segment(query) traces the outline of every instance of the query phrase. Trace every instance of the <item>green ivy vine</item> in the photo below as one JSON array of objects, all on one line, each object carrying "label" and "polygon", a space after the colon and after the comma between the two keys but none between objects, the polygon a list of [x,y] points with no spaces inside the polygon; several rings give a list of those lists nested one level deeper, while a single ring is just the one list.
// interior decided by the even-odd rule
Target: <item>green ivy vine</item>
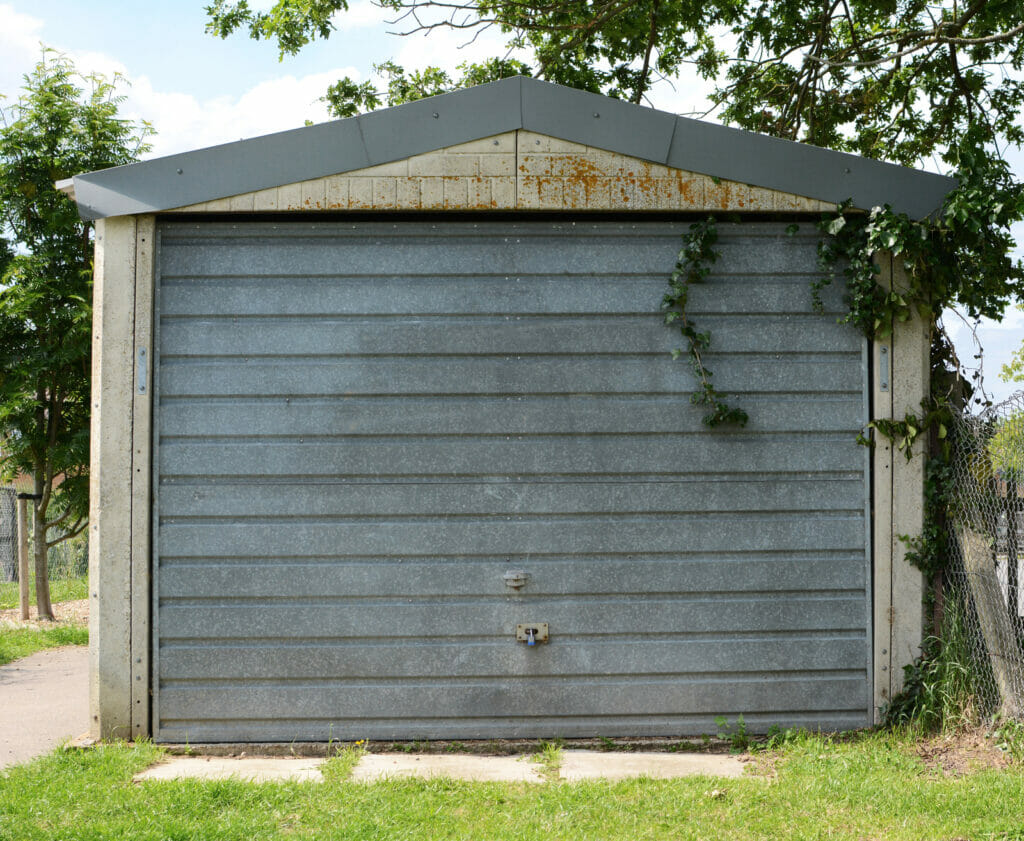
[{"label": "green ivy vine", "polygon": [[[1015,245],[1010,226],[1024,217],[1024,192],[1019,190],[1006,162],[985,152],[984,138],[967,135],[946,156],[956,167],[959,186],[948,195],[942,208],[928,218],[915,220],[884,205],[866,212],[854,209],[849,201],[822,217],[817,226],[823,235],[817,252],[821,277],[810,285],[811,300],[820,311],[822,291],[842,277],[846,311],[839,320],[855,327],[870,340],[886,339],[896,325],[919,315],[932,327],[931,394],[923,401],[920,412],[908,412],[901,418],[874,418],[857,440],[870,446],[877,435],[888,439],[909,461],[920,438],[927,441],[925,529],[920,536],[902,536],[908,547],[907,559],[930,575],[942,570],[947,555],[942,524],[947,496],[944,485],[949,473],[949,431],[953,414],[961,412],[970,401],[985,402],[974,393],[978,373],[971,374],[957,357],[951,341],[941,328],[942,312],[957,305],[971,318],[999,318],[1014,299],[1024,300],[1024,266],[1011,256]],[[687,345],[672,352],[674,359],[686,354],[698,382],[691,401],[711,408],[702,421],[711,428],[725,424],[744,426],[749,418],[743,409],[728,405],[715,387],[705,361],[711,334],[698,330],[687,310],[690,288],[704,282],[718,257],[714,247],[719,237],[714,216],[691,225],[681,248],[662,303],[666,323],[677,326]],[[891,254],[896,269],[891,289],[880,283],[878,254]]]},{"label": "green ivy vine", "polygon": [[728,424],[745,426],[749,417],[744,410],[727,405],[713,384],[713,374],[705,364],[704,355],[710,344],[710,333],[698,331],[687,309],[689,292],[692,285],[704,282],[718,256],[714,248],[718,238],[716,218],[710,217],[691,225],[678,255],[674,269],[669,280],[669,290],[663,297],[662,308],[665,312],[664,320],[666,324],[677,326],[686,343],[686,349],[678,348],[671,351],[674,360],[685,354],[699,385],[691,396],[692,403],[709,407],[710,411],[702,418],[703,423],[711,428]]}]

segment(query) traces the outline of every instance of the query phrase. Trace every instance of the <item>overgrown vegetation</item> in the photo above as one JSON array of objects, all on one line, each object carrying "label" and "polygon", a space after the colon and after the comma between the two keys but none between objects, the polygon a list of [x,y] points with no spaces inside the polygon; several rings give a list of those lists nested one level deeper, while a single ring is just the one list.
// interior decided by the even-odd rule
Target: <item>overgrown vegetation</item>
[{"label": "overgrown vegetation", "polygon": [[920,656],[911,664],[904,667],[903,691],[894,697],[883,712],[889,726],[916,726],[926,731],[945,730],[977,724],[980,712],[977,707],[979,666],[972,654],[967,632],[964,600],[960,594],[950,590],[947,594],[940,635],[926,637]]}]

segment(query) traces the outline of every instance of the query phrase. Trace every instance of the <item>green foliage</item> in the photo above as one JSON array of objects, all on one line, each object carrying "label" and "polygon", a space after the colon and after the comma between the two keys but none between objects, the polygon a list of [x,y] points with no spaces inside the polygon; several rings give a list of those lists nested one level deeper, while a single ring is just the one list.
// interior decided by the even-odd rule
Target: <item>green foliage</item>
[{"label": "green foliage", "polygon": [[992,467],[999,478],[1019,482],[1024,481],[1024,413],[1017,413],[998,422],[987,445],[987,449],[992,462]]},{"label": "green foliage", "polygon": [[[1005,382],[1024,382],[1024,340],[1021,345],[1012,355],[1010,361],[1002,366],[1000,374],[1000,378]],[[1018,304],[1018,309],[1024,312],[1024,304]]]},{"label": "green foliage", "polygon": [[729,424],[744,426],[749,416],[741,409],[728,406],[714,387],[712,381],[713,375],[704,362],[704,355],[710,346],[710,333],[697,330],[687,310],[690,289],[693,284],[704,282],[718,256],[714,248],[718,237],[716,220],[712,216],[691,225],[678,255],[675,267],[669,279],[669,290],[663,297],[662,308],[665,312],[664,320],[667,325],[676,325],[687,344],[687,350],[675,349],[672,353],[674,359],[686,354],[699,387],[691,396],[692,403],[710,407],[710,412],[703,417],[703,422],[710,427]]},{"label": "green foliage", "polygon": [[953,469],[947,457],[935,456],[927,461],[925,471],[924,525],[920,534],[915,536],[901,535],[899,539],[907,546],[905,557],[906,561],[922,571],[929,579],[938,572],[944,571],[948,567],[949,559],[946,525],[946,514],[952,502]]},{"label": "green foliage", "polygon": [[[834,280],[836,266],[843,266],[849,311],[843,320],[858,327],[868,338],[886,338],[896,323],[907,321],[916,313],[931,323],[948,307],[960,306],[972,317],[1000,318],[1013,297],[1024,294],[1024,267],[1009,256],[1014,246],[1010,225],[1024,218],[1024,192],[1013,178],[1005,161],[991,157],[977,144],[981,140],[972,134],[953,150],[960,182],[935,218],[914,220],[887,207],[874,209],[865,216],[844,207],[821,223],[822,231],[828,235],[820,244],[819,261],[826,274],[815,286],[816,292]],[[900,271],[890,291],[878,284],[878,254],[890,254]]]},{"label": "green foliage", "polygon": [[429,66],[421,70],[411,72],[391,61],[373,65],[374,72],[385,79],[386,90],[379,93],[371,82],[356,83],[347,76],[331,85],[322,100],[327,103],[329,112],[336,117],[348,117],[377,109],[384,105],[393,106],[462,88],[470,87],[512,76],[530,74],[530,67],[516,60],[494,58],[478,63],[463,62],[458,67],[460,75],[454,78],[447,72],[435,66]]},{"label": "green foliage", "polygon": [[205,7],[209,18],[206,31],[223,39],[240,27],[246,27],[251,38],[258,40],[276,40],[279,48],[279,58],[296,53],[317,38],[328,38],[334,28],[331,19],[335,13],[349,9],[346,0],[279,0],[267,11],[254,11],[245,0],[234,3],[216,0],[212,5]]},{"label": "green foliage", "polygon": [[928,637],[922,647],[922,654],[911,664],[904,667],[904,689],[893,698],[883,711],[886,724],[895,727],[912,726],[926,731],[949,730],[974,723],[978,715],[973,701],[977,696],[978,672],[972,657],[963,597],[955,589],[948,593],[940,638]]},{"label": "green foliage", "polygon": [[992,734],[996,747],[1009,756],[1011,760],[1017,763],[1024,763],[1024,723],[1013,719],[1007,719],[999,724],[995,729]]},{"label": "green foliage", "polygon": [[[18,248],[14,255],[7,248],[0,288],[0,438],[4,444],[0,470],[7,478],[18,471],[33,476],[42,499],[35,503],[36,537],[51,545],[84,527],[88,498],[90,349],[91,343],[92,225],[80,221],[75,205],[53,183],[79,173],[128,163],[148,148],[143,141],[151,131],[147,125],[137,127],[118,117],[114,83],[99,76],[79,76],[68,59],[48,50],[25,81],[22,97],[0,113],[0,233]],[[46,537],[55,527],[60,527],[60,537]]]},{"label": "green foliage", "polygon": [[731,753],[743,753],[751,746],[751,739],[747,731],[746,723],[743,715],[739,714],[734,727],[730,727],[726,716],[716,716],[714,720],[718,729],[717,738],[729,743]]}]

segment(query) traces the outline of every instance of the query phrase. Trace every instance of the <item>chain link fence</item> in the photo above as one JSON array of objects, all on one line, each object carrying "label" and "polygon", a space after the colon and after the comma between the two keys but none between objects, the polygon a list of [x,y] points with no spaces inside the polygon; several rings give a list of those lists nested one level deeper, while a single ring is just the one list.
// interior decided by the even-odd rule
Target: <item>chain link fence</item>
[{"label": "chain link fence", "polygon": [[[85,597],[88,566],[87,530],[81,534],[49,548],[47,562],[51,593],[54,601]],[[0,486],[0,609],[10,609],[18,605],[18,549],[19,541],[17,488],[12,486]],[[30,579],[34,578],[34,549],[31,531],[32,503],[28,503],[28,558]],[[51,540],[57,535],[50,533]],[[30,600],[34,604],[34,593]]]},{"label": "chain link fence", "polygon": [[977,714],[1024,718],[1024,557],[1024,392],[1019,392],[1008,400],[977,415],[958,418],[953,430],[952,484],[947,514],[951,562],[947,580],[947,614],[957,619],[956,634],[962,641],[970,659]]},{"label": "chain link fence", "polygon": [[0,486],[0,582],[16,582],[18,578],[18,544],[17,501],[15,488]]}]

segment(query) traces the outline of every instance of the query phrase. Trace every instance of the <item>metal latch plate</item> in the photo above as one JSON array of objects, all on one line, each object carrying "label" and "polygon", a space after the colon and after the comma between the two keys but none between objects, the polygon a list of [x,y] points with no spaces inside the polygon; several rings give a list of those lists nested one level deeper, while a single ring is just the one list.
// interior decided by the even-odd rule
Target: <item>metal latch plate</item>
[{"label": "metal latch plate", "polygon": [[548,623],[521,623],[516,625],[516,640],[520,642],[528,642],[529,637],[528,630],[533,628],[535,642],[540,643],[545,643],[549,641],[549,628]]}]

